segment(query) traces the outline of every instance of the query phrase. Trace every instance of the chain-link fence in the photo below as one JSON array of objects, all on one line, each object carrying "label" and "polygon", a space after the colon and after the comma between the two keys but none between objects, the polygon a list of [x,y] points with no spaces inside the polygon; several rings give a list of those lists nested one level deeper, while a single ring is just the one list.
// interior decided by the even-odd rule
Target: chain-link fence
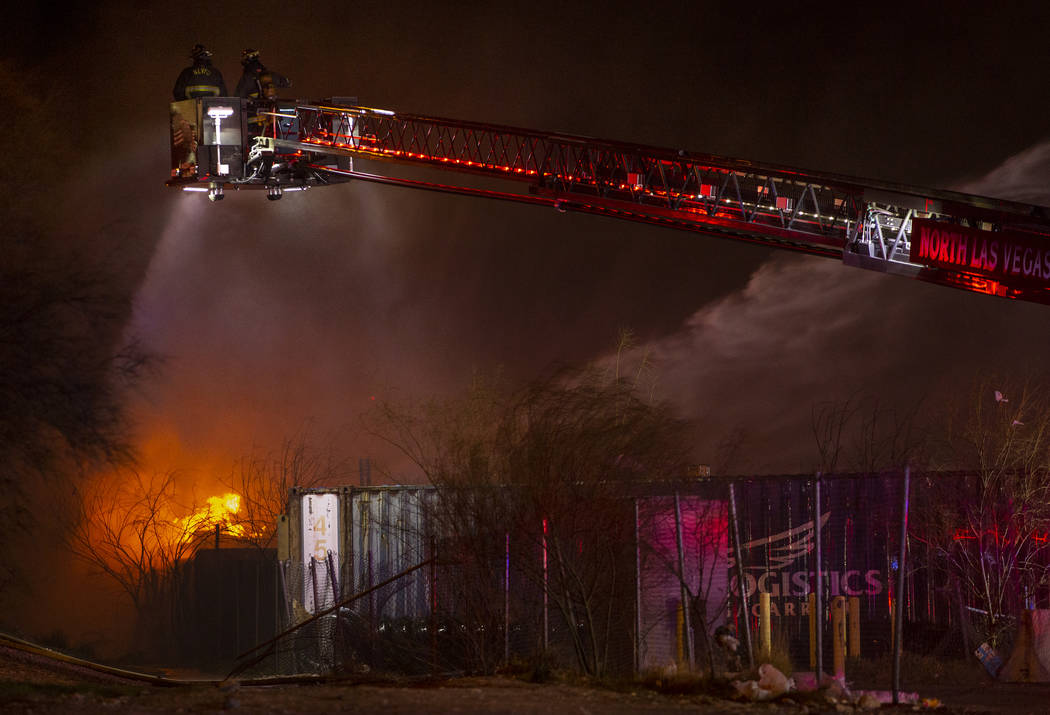
[{"label": "chain-link fence", "polygon": [[[706,480],[597,494],[546,517],[520,506],[520,497],[507,492],[451,494],[425,487],[376,487],[341,491],[339,550],[304,561],[293,554],[279,565],[280,607],[274,657],[255,666],[285,672],[490,672],[504,667],[541,669],[559,665],[602,675],[672,668],[722,674],[748,667],[750,654],[785,668],[843,674],[863,673],[873,687],[888,687],[890,657],[899,627],[906,652],[946,658],[971,658],[980,644],[1006,649],[1012,620],[1022,609],[1048,605],[1046,534],[985,533],[965,509],[981,486],[974,475],[917,475],[908,531],[902,531],[906,495],[903,474]],[[994,585],[1004,596],[993,603],[980,596],[981,576],[1018,541],[1027,541],[1027,549],[1014,549],[1014,566],[998,563]],[[901,627],[893,621],[900,604]]]},{"label": "chain-link fence", "polygon": [[741,541],[729,559],[731,601],[727,620],[737,634],[749,627],[756,657],[788,664],[798,670],[815,670],[820,663],[826,672],[844,672],[847,658],[877,659],[891,653],[892,617],[898,572],[902,494],[900,477],[882,476],[739,480],[734,486],[737,513],[736,526]]}]

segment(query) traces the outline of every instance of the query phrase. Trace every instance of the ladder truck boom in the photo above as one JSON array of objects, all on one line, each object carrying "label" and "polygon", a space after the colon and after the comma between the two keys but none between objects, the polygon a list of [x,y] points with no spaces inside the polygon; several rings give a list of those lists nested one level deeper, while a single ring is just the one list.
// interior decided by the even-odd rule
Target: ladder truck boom
[{"label": "ladder truck boom", "polygon": [[[224,188],[266,188],[269,198],[278,198],[286,190],[358,180],[534,204],[736,239],[839,260],[851,265],[987,294],[1050,304],[1050,209],[1018,202],[850,177],[685,151],[363,107],[350,97],[314,103],[284,102],[252,108],[239,99],[208,98],[172,104],[204,125],[213,122],[214,153],[205,141],[204,162],[176,167],[173,130],[173,170],[169,185],[221,195]],[[380,167],[398,164],[439,171],[450,179],[439,182],[397,176],[395,171],[368,173],[353,170],[354,157],[375,160]],[[258,136],[218,136],[241,116],[242,127],[251,112],[265,118],[265,128]]]}]

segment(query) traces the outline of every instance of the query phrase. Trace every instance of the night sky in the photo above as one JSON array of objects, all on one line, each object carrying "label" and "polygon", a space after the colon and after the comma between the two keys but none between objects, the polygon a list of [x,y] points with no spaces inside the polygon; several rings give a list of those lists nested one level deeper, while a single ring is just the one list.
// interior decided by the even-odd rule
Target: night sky
[{"label": "night sky", "polygon": [[167,358],[163,370],[143,384],[133,406],[147,465],[183,469],[187,482],[209,485],[238,458],[299,434],[351,461],[374,455],[400,480],[418,479],[360,432],[360,415],[377,400],[409,400],[456,392],[479,370],[528,379],[553,366],[598,359],[612,348],[620,328],[630,328],[654,357],[658,391],[697,423],[697,459],[711,462],[725,433],[743,429],[749,449],[738,470],[805,472],[815,459],[809,420],[814,403],[873,393],[892,404],[970,381],[975,370],[1018,372],[1039,368],[1050,344],[1050,308],[978,296],[725,240],[581,215],[365,184],[344,185],[268,201],[258,192],[229,193],[222,204],[168,189],[167,102],[195,41],[209,46],[232,91],[242,47],[257,47],[266,65],[292,78],[294,98],[354,95],[368,106],[679,148],[931,187],[959,188],[1050,204],[1048,12],[1043,4],[893,3],[433,3],[102,3],[61,15],[49,8],[17,10],[7,57],[48,80],[77,86],[77,101],[51,120],[77,127],[67,166],[52,181],[53,205],[79,239],[119,254],[136,307],[127,331]]}]

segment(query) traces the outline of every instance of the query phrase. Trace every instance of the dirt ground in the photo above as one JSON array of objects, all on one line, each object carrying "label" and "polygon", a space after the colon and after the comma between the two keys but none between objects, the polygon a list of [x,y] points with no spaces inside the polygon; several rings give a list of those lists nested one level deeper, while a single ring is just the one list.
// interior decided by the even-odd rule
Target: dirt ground
[{"label": "dirt ground", "polygon": [[[384,714],[481,712],[490,713],[644,713],[673,712],[794,714],[824,712],[854,712],[853,706],[792,697],[773,703],[751,704],[704,695],[666,695],[646,689],[619,690],[571,684],[534,684],[503,677],[436,679],[400,682],[332,681],[298,684],[255,685],[235,683],[220,687],[208,683],[164,687],[99,673],[0,645],[0,713],[209,713],[236,710],[248,713],[287,713],[380,712]],[[962,687],[931,686],[920,693],[923,697],[938,697],[944,704],[941,713],[1050,713],[1050,684],[1018,685],[986,681]],[[912,712],[914,708],[882,706],[880,712]]]}]

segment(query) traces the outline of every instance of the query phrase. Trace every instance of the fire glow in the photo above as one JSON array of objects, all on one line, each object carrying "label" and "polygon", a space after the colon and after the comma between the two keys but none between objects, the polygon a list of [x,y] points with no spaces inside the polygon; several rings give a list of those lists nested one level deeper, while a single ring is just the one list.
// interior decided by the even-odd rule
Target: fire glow
[{"label": "fire glow", "polygon": [[192,535],[218,527],[221,530],[237,538],[245,538],[250,535],[245,525],[237,522],[236,517],[240,509],[240,495],[232,492],[206,498],[206,504],[188,516],[174,519],[174,523],[181,533],[188,535]]}]

